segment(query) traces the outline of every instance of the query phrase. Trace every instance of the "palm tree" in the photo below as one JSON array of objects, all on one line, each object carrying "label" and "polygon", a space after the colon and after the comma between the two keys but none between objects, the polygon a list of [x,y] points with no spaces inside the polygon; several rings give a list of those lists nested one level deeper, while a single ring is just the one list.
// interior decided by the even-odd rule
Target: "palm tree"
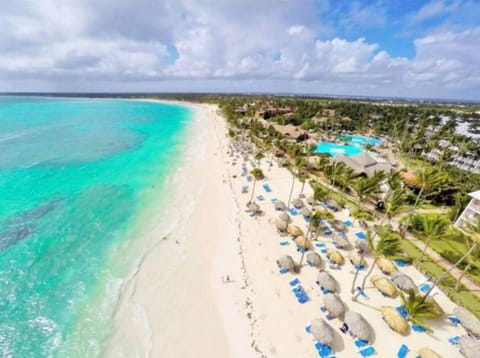
[{"label": "palm tree", "polygon": [[249,173],[253,176],[254,180],[253,184],[251,197],[249,201],[251,203],[254,197],[256,181],[264,178],[264,175],[261,169],[257,168],[255,168]]},{"label": "palm tree", "polygon": [[467,263],[461,274],[458,278],[456,282],[455,289],[456,292],[458,292],[460,288],[461,282],[464,277],[469,270],[470,270],[472,265],[474,264],[474,260],[472,256],[473,251],[474,250],[470,251],[473,245],[477,245],[468,237],[466,238],[467,248],[469,249],[466,251],[471,253],[467,256],[466,256],[465,260]]},{"label": "palm tree", "polygon": [[408,297],[407,299],[403,293],[404,292],[400,292],[400,297],[404,308],[407,313],[406,319],[417,325],[421,326],[431,332],[433,330],[423,321],[426,319],[433,319],[438,318],[438,314],[435,313],[434,304],[432,301],[426,301],[422,295],[416,292],[411,288],[408,293]]},{"label": "palm tree", "polygon": [[[445,174],[434,167],[427,167],[420,171],[417,175],[417,182],[420,189],[417,195],[414,206],[412,209],[412,214],[416,210],[422,196],[426,192],[428,192],[440,186],[445,182],[446,178]],[[407,229],[409,226],[412,215],[410,215],[407,224]]]},{"label": "palm tree", "polygon": [[391,191],[384,200],[384,209],[385,215],[388,220],[388,224],[390,225],[391,219],[396,215],[403,209],[406,198],[405,192],[403,188],[399,187]]},{"label": "palm tree", "polygon": [[378,182],[372,178],[360,178],[354,182],[352,189],[356,194],[358,198],[358,204],[361,209],[362,206],[362,202],[367,198],[379,192]]},{"label": "palm tree", "polygon": [[365,276],[362,282],[361,291],[357,292],[356,296],[354,298],[355,301],[361,293],[365,288],[366,283],[368,278],[372,273],[380,257],[392,257],[398,255],[399,247],[400,243],[398,237],[394,236],[384,227],[379,227],[377,232],[379,235],[379,239],[375,241],[375,236],[367,235],[367,242],[369,246],[371,252],[374,258],[374,260],[369,270]]},{"label": "palm tree", "polygon": [[418,260],[420,262],[422,261],[426,251],[429,246],[431,241],[434,240],[444,238],[447,232],[448,226],[448,222],[444,219],[438,216],[425,215],[421,217],[421,222],[423,229],[420,235],[425,238],[425,246]]},{"label": "palm tree", "polygon": [[[292,173],[292,182],[288,200],[287,204],[287,208],[290,208],[290,204],[294,188],[294,186],[296,175],[300,175],[301,168],[305,165],[305,159],[302,157],[296,157],[294,163],[291,167]],[[297,173],[294,173],[296,169]]]},{"label": "palm tree", "polygon": [[312,228],[316,233],[314,240],[317,241],[320,234],[320,221],[326,221],[334,219],[334,215],[330,212],[326,210],[322,210],[324,211],[318,211],[319,213],[317,217],[319,219],[315,221],[310,220],[311,225],[312,223]]},{"label": "palm tree", "polygon": [[[473,223],[468,223],[466,227],[463,229],[473,243],[470,247],[460,259],[452,266],[436,279],[431,286],[429,290],[425,293],[424,300],[430,295],[434,288],[440,284],[449,274],[453,269],[457,267],[477,248],[480,243],[480,218],[476,223],[472,224]],[[464,277],[462,275],[460,279]]]},{"label": "palm tree", "polygon": [[254,158],[258,163],[260,168],[261,165],[261,161],[264,157],[264,156],[263,152],[259,151],[255,154]]}]

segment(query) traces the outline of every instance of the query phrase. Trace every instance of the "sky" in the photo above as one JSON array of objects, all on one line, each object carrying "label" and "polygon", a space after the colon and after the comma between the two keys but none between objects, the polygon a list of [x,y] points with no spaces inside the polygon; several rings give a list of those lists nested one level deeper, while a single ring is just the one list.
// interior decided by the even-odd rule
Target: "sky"
[{"label": "sky", "polygon": [[114,0],[1,0],[0,5],[0,92],[258,92],[438,98],[480,100],[480,0],[372,0],[368,1],[316,0]]}]

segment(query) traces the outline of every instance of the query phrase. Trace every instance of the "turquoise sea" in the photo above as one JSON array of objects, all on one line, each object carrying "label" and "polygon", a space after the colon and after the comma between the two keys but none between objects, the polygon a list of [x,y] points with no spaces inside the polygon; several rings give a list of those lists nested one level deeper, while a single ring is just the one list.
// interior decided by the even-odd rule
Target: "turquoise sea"
[{"label": "turquoise sea", "polygon": [[132,261],[126,252],[124,262],[113,262],[112,256],[122,257],[122,249],[129,240],[136,240],[131,229],[143,208],[156,199],[169,174],[177,167],[192,114],[188,107],[137,101],[74,99],[52,99],[28,97],[0,97],[0,357],[89,357],[101,354],[102,345],[108,335],[115,302],[110,294],[115,282],[121,281]]}]

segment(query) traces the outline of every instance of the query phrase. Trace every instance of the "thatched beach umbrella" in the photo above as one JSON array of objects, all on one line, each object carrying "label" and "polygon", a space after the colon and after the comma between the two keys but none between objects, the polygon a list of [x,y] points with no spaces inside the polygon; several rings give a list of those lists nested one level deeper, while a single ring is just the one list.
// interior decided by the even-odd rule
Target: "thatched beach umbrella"
[{"label": "thatched beach umbrella", "polygon": [[420,349],[419,348],[418,353],[420,358],[442,358],[441,356],[429,348],[425,347]]},{"label": "thatched beach umbrella", "polygon": [[407,335],[410,331],[410,327],[408,323],[395,308],[388,306],[381,306],[381,312],[383,317],[385,321],[392,330],[403,335]]},{"label": "thatched beach umbrella", "polygon": [[277,200],[276,202],[275,200],[274,206],[275,210],[278,210],[283,211],[287,209],[286,205],[283,201],[279,200]]},{"label": "thatched beach umbrella", "polygon": [[318,275],[317,278],[317,283],[322,287],[327,290],[331,292],[336,292],[338,288],[338,284],[334,277],[327,272],[323,270],[321,270]]},{"label": "thatched beach umbrella", "polygon": [[249,211],[254,212],[252,213],[256,213],[260,211],[260,208],[258,204],[254,203],[249,203],[247,207]]},{"label": "thatched beach umbrella", "polygon": [[298,198],[297,198],[293,200],[292,203],[295,208],[300,209],[303,207],[304,207],[304,203],[302,199]]},{"label": "thatched beach umbrella", "polygon": [[326,202],[327,206],[328,206],[337,210],[341,209],[340,208],[340,205],[333,199],[328,199]]},{"label": "thatched beach umbrella", "polygon": [[281,268],[288,269],[286,270],[293,271],[295,267],[295,263],[291,256],[287,255],[283,255],[276,261],[278,266]]},{"label": "thatched beach umbrella", "polygon": [[288,223],[292,220],[291,219],[288,213],[284,212],[283,212],[279,214],[279,219]]},{"label": "thatched beach umbrella", "polygon": [[367,322],[360,314],[352,311],[346,311],[345,316],[344,322],[348,327],[349,331],[356,337],[360,339],[365,341],[369,341],[372,333],[370,325]]},{"label": "thatched beach umbrella", "polygon": [[303,232],[298,226],[289,224],[287,227],[287,233],[290,235],[296,237],[305,235],[304,234]]},{"label": "thatched beach umbrella", "polygon": [[357,239],[354,245],[357,251],[360,255],[369,253],[370,251],[370,249],[367,241],[361,239]]},{"label": "thatched beach umbrella", "polygon": [[480,322],[478,318],[471,313],[471,312],[460,306],[456,306],[458,307],[455,307],[454,312],[457,317],[460,321],[461,325],[468,331],[477,336],[480,336]]},{"label": "thatched beach umbrella", "polygon": [[331,293],[324,296],[324,305],[327,311],[334,317],[340,317],[345,313],[346,309],[344,302],[341,299],[338,295],[334,293]]},{"label": "thatched beach umbrella", "polygon": [[340,220],[333,220],[331,223],[332,228],[340,232],[340,231],[344,231],[345,229],[346,228],[344,223]]},{"label": "thatched beach umbrella", "polygon": [[302,248],[308,250],[313,250],[314,248],[314,247],[310,240],[309,240],[303,236],[297,236],[294,240],[294,241],[297,246],[297,247]]},{"label": "thatched beach umbrella", "polygon": [[302,208],[300,212],[302,216],[306,217],[307,218],[311,217],[311,210],[306,207],[305,207],[303,208]]},{"label": "thatched beach umbrella", "polygon": [[378,258],[377,263],[378,266],[382,272],[388,275],[392,274],[394,272],[398,271],[397,266],[391,261],[383,257],[379,257],[381,258]]},{"label": "thatched beach umbrella", "polygon": [[350,246],[350,242],[345,238],[341,236],[337,235],[333,238],[333,242],[337,248],[347,248]]},{"label": "thatched beach umbrella", "polygon": [[411,289],[415,292],[418,290],[417,287],[414,282],[409,276],[402,272],[398,271],[396,271],[391,274],[390,278],[393,284],[401,290],[407,292]]},{"label": "thatched beach umbrella", "polygon": [[329,345],[333,342],[334,338],[334,332],[331,326],[326,323],[323,319],[315,319],[310,322],[311,329],[311,333],[315,339],[317,341],[323,344]]},{"label": "thatched beach umbrella", "polygon": [[364,258],[363,258],[355,252],[352,252],[348,257],[350,262],[355,266],[362,266],[366,267],[367,265],[367,264]]},{"label": "thatched beach umbrella", "polygon": [[319,268],[321,265],[321,258],[319,254],[315,252],[311,252],[307,254],[307,262],[312,266]]},{"label": "thatched beach umbrella", "polygon": [[345,262],[344,258],[341,254],[340,252],[336,251],[329,249],[331,250],[328,250],[326,255],[328,259],[336,264],[341,265],[343,265]]},{"label": "thatched beach umbrella", "polygon": [[462,353],[464,357],[469,358],[478,358],[480,355],[480,340],[473,338],[475,337],[467,336],[462,336],[459,341],[460,352]]},{"label": "thatched beach umbrella", "polygon": [[288,224],[287,223],[287,222],[280,220],[276,220],[275,225],[278,231],[284,233],[282,232],[286,232]]},{"label": "thatched beach umbrella", "polygon": [[383,276],[379,275],[375,275],[370,278],[373,285],[381,292],[386,295],[390,297],[396,297],[398,293],[398,292],[395,286],[391,283],[389,279]]}]

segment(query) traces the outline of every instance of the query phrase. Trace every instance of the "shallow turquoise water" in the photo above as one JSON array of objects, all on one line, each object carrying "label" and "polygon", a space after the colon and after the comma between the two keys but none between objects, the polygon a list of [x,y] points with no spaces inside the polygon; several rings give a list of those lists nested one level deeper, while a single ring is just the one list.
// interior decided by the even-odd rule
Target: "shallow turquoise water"
[{"label": "shallow turquoise water", "polygon": [[[109,254],[125,241],[134,239],[126,235],[153,187],[161,185],[177,164],[184,133],[192,114],[185,107],[144,102],[112,100],[75,100],[8,97],[0,97],[0,355],[18,357],[67,356],[61,352],[77,352],[76,357],[97,354],[102,340],[107,335],[112,309],[103,309],[101,305],[109,277],[121,278],[121,274],[107,265]],[[78,320],[91,323],[91,329],[84,331],[82,337],[87,343],[75,338]]]},{"label": "shallow turquoise water", "polygon": [[322,142],[317,144],[315,151],[317,153],[326,153],[332,156],[336,156],[337,154],[341,154],[349,156],[359,154],[364,151],[358,147],[349,145],[345,145],[329,142]]},{"label": "shallow turquoise water", "polygon": [[377,145],[381,144],[381,140],[377,138],[365,136],[357,135],[342,135],[337,138],[342,141],[347,142],[352,145],[359,145],[364,146],[367,144]]}]

